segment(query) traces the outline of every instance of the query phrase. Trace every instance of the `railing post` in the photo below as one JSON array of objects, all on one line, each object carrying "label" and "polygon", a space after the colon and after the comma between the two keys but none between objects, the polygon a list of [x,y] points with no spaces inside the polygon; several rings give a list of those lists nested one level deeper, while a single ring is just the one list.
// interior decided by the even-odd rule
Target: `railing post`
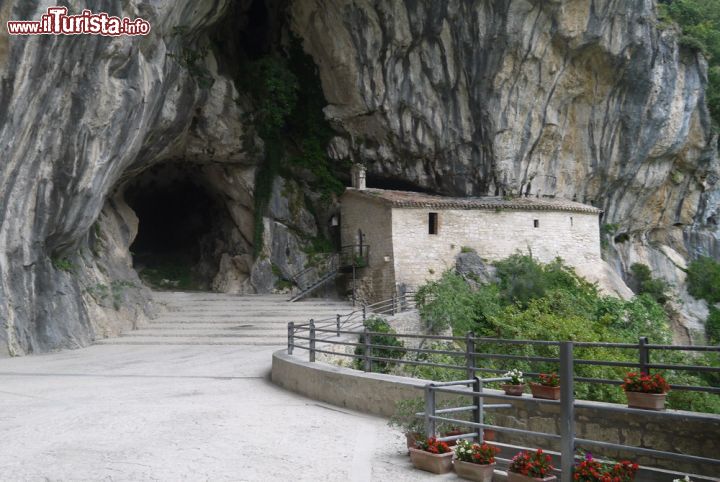
[{"label": "railing post", "polygon": [[288,325],[288,355],[292,355],[293,354],[294,342],[294,322],[289,322]]},{"label": "railing post", "polygon": [[391,310],[391,314],[394,316],[396,313],[396,302],[397,298],[395,294],[393,294],[392,297],[392,302],[391,300],[392,305]]},{"label": "railing post", "polygon": [[640,371],[642,374],[647,375],[649,374],[649,370],[648,365],[650,362],[649,350],[647,346],[648,342],[648,337],[640,337],[638,342]]},{"label": "railing post", "polygon": [[467,378],[470,379],[475,376],[475,355],[474,357],[475,347],[474,340],[472,332],[468,332],[466,335],[466,358]]},{"label": "railing post", "polygon": [[372,372],[371,358],[370,360],[371,354],[371,343],[370,338],[371,336],[367,327],[364,327],[364,334],[363,338],[364,344],[363,356],[364,366],[364,372]]},{"label": "railing post", "polygon": [[363,322],[366,320],[367,308],[366,304],[364,303],[363,302],[362,311],[362,318]]},{"label": "railing post", "polygon": [[336,318],[336,336],[340,336],[341,315],[337,313]]},{"label": "railing post", "polygon": [[425,385],[425,416],[426,438],[435,437],[435,419],[430,417],[434,417],[436,415],[435,410],[435,392],[433,389],[433,384],[432,383]]},{"label": "railing post", "polygon": [[314,321],[312,318],[309,322],[310,331],[309,350],[309,362],[315,362],[315,326]]},{"label": "railing post", "polygon": [[573,343],[569,341],[560,343],[560,384],[561,388],[560,403],[560,424],[561,446],[561,482],[571,482],[574,462],[575,442],[574,392],[574,376]]},{"label": "railing post", "polygon": [[[474,423],[480,424],[484,424],[484,401],[482,396],[477,396],[473,396],[473,403],[474,407],[472,413]],[[474,375],[473,390],[474,392],[478,393],[482,392],[483,384],[480,378]],[[482,443],[484,439],[484,428],[476,427],[477,435],[473,439],[475,442]]]}]

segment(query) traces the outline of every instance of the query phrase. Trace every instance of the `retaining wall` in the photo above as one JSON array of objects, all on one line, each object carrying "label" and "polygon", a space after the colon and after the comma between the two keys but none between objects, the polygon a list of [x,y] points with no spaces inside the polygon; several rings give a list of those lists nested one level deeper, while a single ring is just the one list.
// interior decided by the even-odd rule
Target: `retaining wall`
[{"label": "retaining wall", "polygon": [[[391,416],[398,400],[423,396],[422,388],[428,381],[396,376],[370,373],[319,363],[310,363],[281,350],[273,354],[272,381],[278,385],[305,396],[339,406],[385,417]],[[576,434],[582,438],[715,458],[720,456],[720,416],[693,412],[670,411],[682,416],[670,420],[650,411],[640,411],[631,415],[600,409],[614,404],[590,402],[590,407],[576,407]],[[559,406],[532,402],[528,394],[521,399],[512,401],[513,409],[494,410],[497,425],[550,433],[559,433]],[[642,464],[691,473],[718,477],[718,466],[708,467],[607,450],[592,450],[593,454],[619,459],[627,458]],[[527,436],[519,437],[498,434],[497,441],[525,446],[540,446],[557,450],[557,444],[538,437]],[[487,403],[508,403],[505,399],[486,398]],[[497,390],[487,389],[487,393],[502,394]]]}]

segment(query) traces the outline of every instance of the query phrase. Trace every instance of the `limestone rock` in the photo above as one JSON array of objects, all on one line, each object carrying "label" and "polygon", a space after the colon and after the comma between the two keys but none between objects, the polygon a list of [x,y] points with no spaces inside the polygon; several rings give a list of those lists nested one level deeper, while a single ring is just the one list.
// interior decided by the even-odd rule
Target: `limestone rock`
[{"label": "limestone rock", "polygon": [[457,273],[468,279],[475,281],[482,284],[488,284],[498,281],[496,274],[496,268],[490,264],[484,262],[476,252],[460,252],[456,257],[456,269]]}]

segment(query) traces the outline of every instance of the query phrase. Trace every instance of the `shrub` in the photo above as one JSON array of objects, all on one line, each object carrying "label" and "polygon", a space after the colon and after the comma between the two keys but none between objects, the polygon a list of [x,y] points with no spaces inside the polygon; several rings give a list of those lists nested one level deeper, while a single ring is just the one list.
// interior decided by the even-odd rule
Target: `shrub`
[{"label": "shrub", "polygon": [[448,270],[439,280],[429,282],[421,287],[416,294],[416,299],[421,317],[431,332],[436,333],[445,329],[449,326],[462,327],[469,330],[475,323],[476,317],[473,294],[470,287],[461,276]]},{"label": "shrub", "polygon": [[[394,337],[395,332],[388,323],[384,319],[377,317],[372,317],[366,320],[365,325],[369,332],[378,334],[371,335],[371,341],[373,345],[382,345],[392,347],[390,348],[371,348],[370,355],[374,357],[396,359],[402,359],[406,352],[404,345],[395,335]],[[372,360],[371,367],[373,372],[388,373],[394,364],[390,362],[378,360]],[[355,359],[355,367],[359,369],[364,369],[364,363],[362,359]],[[355,355],[364,355],[364,347],[361,345],[356,347]],[[366,338],[362,334],[359,338],[359,343],[364,343]]]},{"label": "shrub", "polygon": [[388,426],[399,429],[403,433],[409,433],[424,434],[425,430],[425,426],[424,419],[415,415],[425,410],[425,403],[424,399],[420,397],[409,399],[398,400],[395,405],[395,410],[388,422]]},{"label": "shrub", "polygon": [[639,294],[647,294],[661,304],[663,304],[669,300],[667,293],[669,286],[666,281],[657,278],[653,278],[650,269],[647,265],[640,263],[634,263],[630,268],[634,290]]},{"label": "shrub", "polygon": [[[450,326],[457,337],[470,331],[479,336],[513,339],[548,340],[573,340],[581,342],[637,342],[639,336],[648,336],[651,343],[668,344],[672,342],[668,315],[649,293],[640,294],[629,300],[600,295],[594,286],[579,278],[559,260],[546,266],[531,259],[518,260],[516,256],[512,263],[498,263],[507,265],[514,264],[511,272],[516,279],[523,276],[516,264],[525,263],[537,277],[543,280],[543,296],[528,299],[524,304],[516,303],[511,296],[503,296],[499,282],[472,287],[453,272],[446,272],[440,279],[428,283],[421,288],[418,299],[421,316],[431,326],[440,320]],[[667,403],[670,408],[720,413],[720,401],[714,395],[692,392],[674,391],[669,393]],[[477,340],[475,348],[479,352],[555,358],[559,356],[558,347],[501,344]],[[625,399],[621,390],[614,386],[602,384],[576,383],[575,394],[580,399],[624,403]],[[575,358],[628,362],[636,362],[637,354],[626,350],[576,346]],[[515,368],[524,372],[551,372],[557,370],[557,364],[497,359],[483,361],[483,367],[505,371]],[[668,370],[665,375],[670,383],[703,386],[717,385],[717,378],[710,372],[695,375],[680,371]],[[627,372],[623,368],[578,365],[576,375],[580,377],[622,380]],[[682,352],[668,352],[653,354],[653,362],[672,364],[688,363]],[[438,380],[462,378],[458,371],[435,367],[430,378]],[[694,360],[695,365],[720,366],[720,357],[705,355]],[[443,354],[432,360],[443,363]],[[415,377],[414,368],[408,374]]]},{"label": "shrub", "polygon": [[687,274],[688,292],[694,297],[698,299],[703,299],[710,303],[715,303],[720,302],[720,264],[709,257],[701,257],[689,264]]},{"label": "shrub", "polygon": [[710,305],[709,314],[707,318],[705,326],[708,343],[713,345],[720,344],[720,310]]}]

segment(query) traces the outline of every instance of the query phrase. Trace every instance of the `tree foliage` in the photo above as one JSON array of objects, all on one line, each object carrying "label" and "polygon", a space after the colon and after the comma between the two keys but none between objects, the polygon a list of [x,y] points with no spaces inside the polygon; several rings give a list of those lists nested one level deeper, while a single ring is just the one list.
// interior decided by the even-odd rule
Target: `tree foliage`
[{"label": "tree foliage", "polygon": [[[668,316],[655,297],[656,293],[644,293],[627,300],[601,295],[594,285],[579,277],[559,259],[547,264],[540,263],[530,256],[515,255],[496,263],[499,282],[473,287],[454,271],[446,271],[439,280],[429,282],[419,290],[417,297],[421,317],[432,330],[450,326],[457,337],[470,332],[487,340],[475,342],[477,352],[546,357],[559,357],[558,346],[505,344],[492,342],[489,338],[590,342],[637,343],[639,336],[647,336],[651,343],[669,344],[672,340]],[[670,407],[720,413],[720,402],[715,397],[704,394],[673,391],[668,398]],[[575,358],[580,359],[637,362],[637,351],[600,347],[575,347]],[[577,383],[575,396],[585,399],[624,403],[622,391],[614,385]],[[517,368],[524,372],[552,372],[558,370],[557,364],[479,358],[482,367],[503,370]],[[629,368],[582,365],[576,365],[576,376],[622,380]],[[669,371],[665,374],[672,384],[708,385],[714,382],[708,376],[688,374],[680,371]],[[653,361],[674,364],[687,363],[686,354],[668,351],[653,353]],[[718,364],[708,356],[691,360],[695,364]]]},{"label": "tree foliage", "polygon": [[720,302],[720,263],[709,257],[701,257],[689,264],[687,274],[688,292],[694,297],[698,299],[703,299],[710,303],[715,303]]}]

